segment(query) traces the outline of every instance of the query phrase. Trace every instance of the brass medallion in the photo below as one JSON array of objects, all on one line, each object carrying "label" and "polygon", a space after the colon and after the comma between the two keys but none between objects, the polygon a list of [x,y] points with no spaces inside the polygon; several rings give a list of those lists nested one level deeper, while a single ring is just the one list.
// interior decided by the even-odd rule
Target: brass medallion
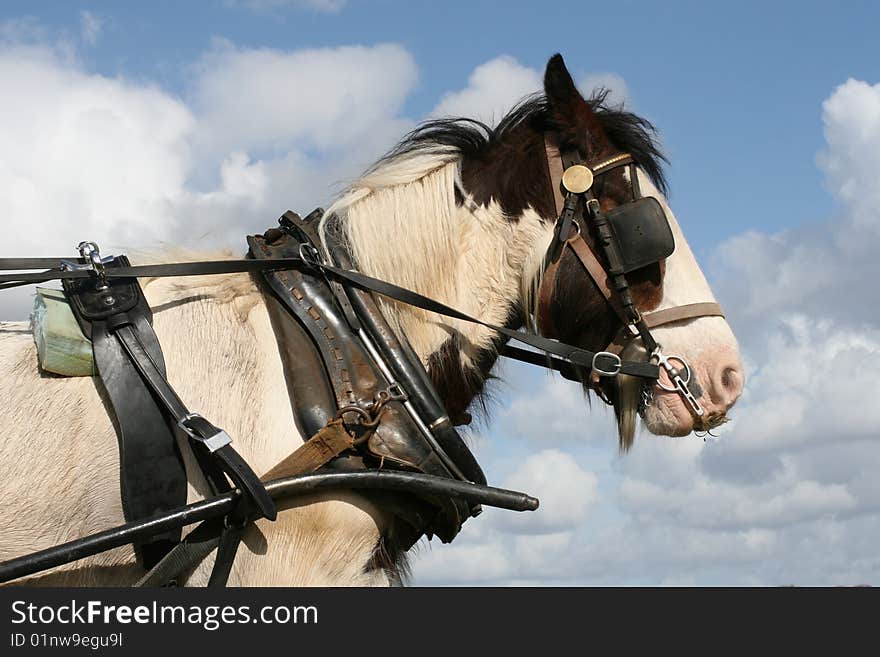
[{"label": "brass medallion", "polygon": [[563,185],[567,191],[578,194],[583,193],[590,189],[593,183],[593,172],[587,167],[583,165],[573,165],[566,169],[562,177],[562,181]]}]

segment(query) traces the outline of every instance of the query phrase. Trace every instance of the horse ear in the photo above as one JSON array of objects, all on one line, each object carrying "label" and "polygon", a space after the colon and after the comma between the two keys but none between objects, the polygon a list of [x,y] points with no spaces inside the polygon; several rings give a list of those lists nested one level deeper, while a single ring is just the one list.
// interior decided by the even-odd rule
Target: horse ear
[{"label": "horse ear", "polygon": [[575,107],[586,102],[577,89],[561,55],[557,53],[551,57],[547,65],[544,78],[544,87],[546,96],[551,107],[562,110],[568,107]]},{"label": "horse ear", "polygon": [[557,53],[550,58],[545,71],[544,88],[548,106],[551,126],[557,133],[560,145],[564,148],[575,148],[587,159],[598,157],[608,146],[607,137],[590,105],[579,92],[567,68],[561,55]]}]

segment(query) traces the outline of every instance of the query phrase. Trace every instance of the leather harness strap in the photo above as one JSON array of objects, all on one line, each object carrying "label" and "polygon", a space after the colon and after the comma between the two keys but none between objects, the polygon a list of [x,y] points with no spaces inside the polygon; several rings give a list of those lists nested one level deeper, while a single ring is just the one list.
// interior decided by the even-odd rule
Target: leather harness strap
[{"label": "leather harness strap", "polygon": [[[648,313],[642,315],[643,322],[649,328],[655,328],[677,322],[704,317],[718,316],[723,318],[725,315],[720,305],[714,302],[698,302],[664,309]],[[607,351],[618,354],[633,340],[632,332],[628,326],[624,326],[618,332],[607,349]]]},{"label": "leather harness strap", "polygon": [[663,309],[642,315],[642,317],[648,327],[652,328],[684,320],[711,316],[726,317],[720,305],[714,302],[700,302]]},{"label": "leather harness strap", "polygon": [[[553,337],[557,336],[556,329],[552,319],[551,308],[551,304],[554,297],[556,279],[558,274],[558,270],[561,259],[561,257],[550,262],[544,270],[538,292],[537,307],[536,311],[537,317],[537,323],[542,334],[548,337]],[[546,285],[546,281],[552,282]]]},{"label": "leather harness strap", "polygon": [[545,145],[550,183],[554,196],[554,200],[556,208],[556,216],[558,217],[562,214],[564,202],[564,197],[562,191],[561,183],[563,172],[563,165],[555,135],[552,131],[548,131],[544,133]]},{"label": "leather harness strap", "polygon": [[345,428],[341,419],[337,418],[332,420],[307,441],[263,475],[261,479],[265,481],[298,474],[303,474],[315,471],[346,450],[355,446],[355,441]]},{"label": "leather harness strap", "polygon": [[614,293],[611,282],[605,269],[598,259],[594,252],[583,238],[579,235],[567,242],[580,262],[606,300],[624,324],[629,325],[629,319],[618,298]]}]

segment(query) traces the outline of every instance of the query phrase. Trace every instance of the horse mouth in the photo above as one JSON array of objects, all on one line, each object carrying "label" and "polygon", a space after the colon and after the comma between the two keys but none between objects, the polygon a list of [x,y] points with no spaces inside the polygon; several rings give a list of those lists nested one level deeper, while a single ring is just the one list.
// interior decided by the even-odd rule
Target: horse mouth
[{"label": "horse mouth", "polygon": [[[691,416],[692,428],[690,432],[699,435],[708,433],[731,420],[726,411],[715,411],[703,416],[698,416],[690,410],[689,406],[676,394],[675,407],[679,406]],[[643,423],[648,424],[647,412],[649,408],[655,404],[658,390],[655,382],[646,380],[642,383],[639,403],[636,410]]]},{"label": "horse mouth", "polygon": [[716,428],[730,421],[730,419],[726,412],[715,412],[708,415],[709,416],[695,418],[694,423],[694,432],[700,432],[707,433]]}]

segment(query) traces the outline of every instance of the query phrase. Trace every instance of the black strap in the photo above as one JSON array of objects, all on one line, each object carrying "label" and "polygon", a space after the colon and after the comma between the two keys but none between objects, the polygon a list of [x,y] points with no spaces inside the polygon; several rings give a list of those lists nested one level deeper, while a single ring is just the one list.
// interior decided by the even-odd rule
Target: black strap
[{"label": "black strap", "polygon": [[82,257],[76,256],[75,257],[65,258],[39,257],[41,258],[4,258],[0,259],[0,270],[33,269],[60,269],[63,262],[68,262],[82,265],[86,263]]},{"label": "black strap", "polygon": [[274,503],[257,475],[228,443],[218,447],[213,447],[210,441],[225,433],[204,418],[190,412],[153,362],[133,331],[130,326],[123,326],[114,331],[137,369],[169,414],[193,440],[195,448],[202,450],[207,449],[220,464],[223,470],[256,506],[262,516],[274,521],[277,513]]},{"label": "black strap", "polygon": [[[120,341],[107,331],[106,322],[93,322],[91,336],[95,362],[115,416],[119,447],[120,469],[120,492],[126,520],[136,520],[149,517],[158,511],[164,511],[178,507],[186,501],[186,473],[178,452],[174,435],[148,388],[131,365]],[[180,539],[180,531],[154,535],[150,540],[136,544],[135,548],[145,567],[149,568]]]},{"label": "black strap", "polygon": [[180,583],[180,579],[204,560],[219,545],[222,532],[222,520],[218,518],[212,518],[201,523],[177,544],[136,583],[134,587],[156,587],[175,586]]},{"label": "black strap", "polygon": [[218,548],[213,568],[208,583],[208,587],[215,588],[221,588],[226,586],[235,558],[245,530],[246,524],[242,522],[233,526],[225,525],[219,538]]},{"label": "black strap", "polygon": [[[589,370],[577,367],[568,362],[543,353],[523,349],[509,345],[503,345],[499,351],[499,355],[508,358],[557,371],[565,378],[572,381],[581,382],[585,381],[589,374]],[[581,372],[581,376],[577,375]]]},{"label": "black strap", "polygon": [[[209,261],[193,263],[177,263],[114,268],[106,271],[105,276],[110,279],[122,276],[140,277],[184,276],[277,270],[310,266],[332,274],[357,286],[418,308],[456,319],[484,326],[511,339],[567,360],[575,365],[592,369],[595,352],[580,348],[532,334],[527,334],[480,320],[408,289],[353,271],[298,257],[294,258],[256,260]],[[43,272],[31,274],[16,274],[0,276],[0,280],[24,280],[23,276],[29,276],[28,282],[43,282],[55,279],[80,278],[95,275],[89,270]],[[659,368],[655,363],[632,361],[620,361],[619,373],[654,379],[659,378]]]},{"label": "black strap", "polygon": [[[321,264],[319,267],[360,287],[418,308],[464,321],[484,326],[513,340],[523,343],[550,354],[563,358],[574,365],[591,369],[597,353],[533,334],[527,334],[480,320],[415,292],[365,275],[358,272]],[[659,367],[652,363],[629,361],[621,361],[619,373],[655,379],[659,377]]]},{"label": "black strap", "polygon": [[[298,268],[304,263],[302,257],[270,260],[223,260],[119,267],[105,270],[105,278],[160,277],[190,276],[265,271],[265,270]],[[86,278],[95,275],[91,269],[63,270],[55,268],[40,272],[4,274],[0,275],[0,283],[12,282],[21,283],[40,283],[52,280]],[[7,265],[8,261],[18,261],[22,259],[0,259],[0,270],[17,269],[24,268]]]},{"label": "black strap", "polygon": [[[135,279],[114,279],[100,288],[94,278],[63,281],[71,310],[85,336],[90,339],[96,368],[109,402],[108,406],[117,434],[119,453],[121,503],[127,521],[146,519],[157,513],[178,507],[186,502],[187,488],[186,472],[178,448],[174,430],[167,417],[157,405],[152,392],[133,366],[123,346],[112,330],[120,322],[125,323],[159,371],[164,375],[165,367],[160,346],[151,324],[152,314]],[[148,539],[133,543],[136,555],[145,568],[149,568],[180,540],[180,530],[156,534]],[[108,268],[130,264],[123,255],[107,263]]]}]

